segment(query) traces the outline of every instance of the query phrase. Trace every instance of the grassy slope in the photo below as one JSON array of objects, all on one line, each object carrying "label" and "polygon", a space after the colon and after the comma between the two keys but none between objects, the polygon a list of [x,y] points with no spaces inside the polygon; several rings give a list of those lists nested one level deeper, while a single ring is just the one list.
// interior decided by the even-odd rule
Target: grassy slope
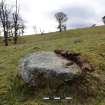
[{"label": "grassy slope", "polygon": [[[99,94],[96,99],[94,103],[94,105],[105,105],[105,92],[104,88],[105,88],[104,84],[105,80],[105,27],[98,27],[94,28],[84,29],[73,30],[65,32],[59,33],[50,33],[43,36],[39,35],[40,36],[27,36],[19,38],[19,44],[15,46],[11,45],[11,41],[9,47],[3,47],[0,39],[0,105],[39,105],[36,103],[44,103],[41,105],[45,105],[47,104],[39,100],[35,99],[35,97],[31,96],[33,92],[31,88],[29,88],[23,87],[23,82],[18,80],[15,76],[17,73],[17,67],[19,59],[23,56],[31,52],[33,52],[41,50],[52,51],[57,48],[60,48],[67,49],[75,51],[80,52],[94,65],[96,69],[96,73],[94,73],[94,75],[98,74],[98,75],[102,81],[102,85],[99,91]],[[49,101],[48,105],[52,105],[55,103],[51,104]],[[59,103],[59,105],[62,105],[62,103]],[[79,39],[79,43],[78,41]]]}]

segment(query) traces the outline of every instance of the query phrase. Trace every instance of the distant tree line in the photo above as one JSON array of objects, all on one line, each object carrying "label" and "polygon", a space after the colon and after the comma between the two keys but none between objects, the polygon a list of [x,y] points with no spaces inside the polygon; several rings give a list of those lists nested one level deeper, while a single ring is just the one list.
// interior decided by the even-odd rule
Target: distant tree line
[{"label": "distant tree line", "polygon": [[6,4],[5,0],[2,0],[2,2],[0,2],[0,19],[1,27],[3,30],[3,38],[5,39],[3,39],[5,46],[8,46],[8,41],[9,37],[12,37],[13,39],[14,44],[17,44],[18,35],[23,34],[24,34],[24,29],[25,27],[24,22],[19,13],[19,9],[17,5],[17,0],[16,1],[16,6],[15,10],[9,8],[9,5]]}]

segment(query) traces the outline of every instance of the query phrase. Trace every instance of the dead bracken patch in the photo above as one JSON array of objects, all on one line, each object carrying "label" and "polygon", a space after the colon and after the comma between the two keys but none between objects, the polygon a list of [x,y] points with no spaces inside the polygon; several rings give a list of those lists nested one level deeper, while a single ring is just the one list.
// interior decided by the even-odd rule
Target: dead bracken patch
[{"label": "dead bracken patch", "polygon": [[86,71],[90,72],[94,71],[94,69],[90,63],[89,64],[88,60],[83,57],[82,57],[80,53],[70,52],[69,50],[57,49],[53,51],[55,52],[55,53],[60,56],[75,63],[80,67],[83,72]]}]

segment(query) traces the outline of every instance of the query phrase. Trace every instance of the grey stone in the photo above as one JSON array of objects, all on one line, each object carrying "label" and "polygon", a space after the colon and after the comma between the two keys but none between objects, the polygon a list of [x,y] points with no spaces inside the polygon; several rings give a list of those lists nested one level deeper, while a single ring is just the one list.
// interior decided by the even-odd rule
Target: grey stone
[{"label": "grey stone", "polygon": [[19,66],[19,74],[25,82],[33,86],[39,87],[42,86],[46,85],[50,85],[51,89],[52,88],[55,86],[57,86],[61,84],[66,81],[72,80],[72,79],[76,78],[81,75],[81,69],[76,64],[61,57],[52,52],[35,52],[37,53],[33,53],[21,59]]}]

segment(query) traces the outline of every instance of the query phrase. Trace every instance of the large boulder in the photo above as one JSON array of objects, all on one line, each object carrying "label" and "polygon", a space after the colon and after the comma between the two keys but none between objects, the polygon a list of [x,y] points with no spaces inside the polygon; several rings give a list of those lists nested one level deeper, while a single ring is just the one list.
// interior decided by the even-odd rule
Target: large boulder
[{"label": "large boulder", "polygon": [[74,79],[74,78],[78,78],[81,74],[82,71],[81,70],[79,66],[71,61],[63,58],[64,57],[59,56],[53,52],[35,52],[37,53],[33,53],[21,59],[19,66],[19,74],[24,81],[32,86],[38,87],[48,85],[50,85],[51,88],[53,88],[55,85],[56,87],[60,85],[66,81],[70,81]]}]

